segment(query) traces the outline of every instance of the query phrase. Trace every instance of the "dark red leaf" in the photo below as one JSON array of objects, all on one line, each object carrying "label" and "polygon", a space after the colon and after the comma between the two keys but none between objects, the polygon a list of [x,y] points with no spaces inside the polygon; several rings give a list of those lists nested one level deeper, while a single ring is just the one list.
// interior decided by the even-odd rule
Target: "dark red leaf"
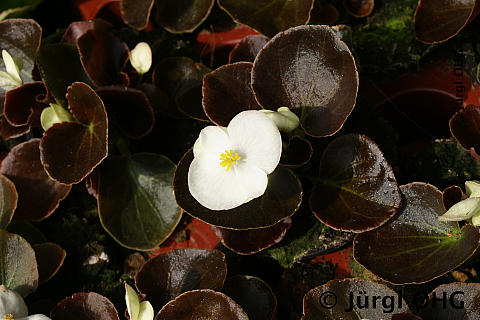
[{"label": "dark red leaf", "polygon": [[206,114],[211,121],[220,126],[226,127],[233,118],[239,113],[246,110],[259,110],[261,107],[256,100],[251,85],[251,72],[253,64],[249,62],[240,62],[223,66],[207,74],[203,79],[203,84],[202,88],[203,96],[202,103]]},{"label": "dark red leaf", "polygon": [[447,188],[443,191],[442,196],[443,204],[446,210],[447,210],[452,206],[463,199],[464,195],[462,189],[458,186],[454,185]]},{"label": "dark red leaf", "polygon": [[19,127],[15,127],[9,124],[9,123],[3,116],[0,120],[0,136],[1,136],[3,140],[7,140],[21,136],[30,131],[30,126],[28,125],[23,126]]},{"label": "dark red leaf", "polygon": [[358,86],[358,75],[354,59],[345,43],[341,40],[330,27],[309,25],[292,28],[277,35],[269,41],[256,57],[252,73],[252,86],[258,101],[264,108],[275,110],[281,106],[288,107],[299,114],[303,113],[301,117],[301,124],[309,135],[319,137],[332,135],[340,129],[355,105]]},{"label": "dark red leaf", "polygon": [[151,10],[153,6],[154,0],[120,0],[120,4],[121,12],[123,19],[127,24],[136,29],[140,30],[146,28],[148,24],[148,18],[149,20]]},{"label": "dark red leaf", "polygon": [[14,89],[7,91],[5,96],[4,111],[4,117],[11,125],[17,127],[29,125],[30,127],[39,126],[40,124],[40,116],[43,109],[49,105],[41,101],[45,99],[47,92],[43,82],[31,82],[33,83],[28,83]]},{"label": "dark red leaf", "polygon": [[220,290],[223,286],[226,276],[227,268],[224,254],[217,250],[189,249],[176,249],[159,255],[147,261],[138,273],[135,279],[136,286],[141,293],[146,294],[146,299],[152,303],[153,307],[157,310],[173,299],[185,292],[196,289],[207,289]]},{"label": "dark red leaf", "polygon": [[282,152],[280,163],[280,165],[293,168],[301,166],[307,163],[311,158],[313,153],[313,149],[311,143],[307,140],[298,136],[293,136],[289,138],[286,146]]},{"label": "dark red leaf", "polygon": [[99,294],[92,292],[88,293],[77,293],[60,301],[57,305],[51,312],[51,316],[52,320],[85,320],[89,319],[102,320],[119,320],[118,312],[113,304],[105,297]]},{"label": "dark red leaf", "polygon": [[270,227],[247,230],[235,230],[216,227],[217,234],[221,239],[223,245],[228,248],[237,253],[247,255],[256,253],[268,248],[281,241],[290,227],[291,227],[292,222],[291,218],[287,218]]},{"label": "dark red leaf", "polygon": [[59,183],[51,179],[47,174],[40,160],[40,139],[32,139],[14,147],[2,162],[0,172],[11,179],[14,183],[18,191],[19,199],[17,208],[15,212],[15,218],[17,219],[38,221],[46,218],[52,214],[58,206],[60,201],[64,199],[70,192],[71,186]]},{"label": "dark red leaf", "polygon": [[235,46],[232,50],[229,55],[229,63],[240,62],[240,61],[249,62],[253,63],[258,53],[265,45],[268,42],[269,38],[263,35],[247,35],[239,42]]},{"label": "dark red leaf", "polygon": [[248,320],[247,314],[234,301],[224,294],[210,290],[193,290],[185,293],[170,302],[162,308],[156,316],[154,320],[187,320],[191,319],[214,320]]},{"label": "dark red leaf", "polygon": [[478,15],[480,7],[480,2],[475,0],[420,0],[416,9],[414,18],[415,30],[418,40],[428,44],[439,43],[447,40],[458,34],[464,27]]},{"label": "dark red leaf", "polygon": [[211,0],[156,0],[157,11],[156,14],[156,22],[168,31],[174,33],[182,33],[194,31],[208,16],[215,1]]},{"label": "dark red leaf", "polygon": [[101,28],[97,29],[96,28],[87,31],[78,39],[77,43],[80,54],[81,61],[84,68],[90,78],[96,86],[117,85],[126,85],[129,81],[121,72],[125,66],[129,56],[129,50],[126,44],[107,30]]},{"label": "dark red leaf", "polygon": [[89,20],[94,19],[102,8],[113,2],[117,2],[120,0],[73,0],[72,2],[73,4],[78,10],[83,20]]},{"label": "dark red leaf", "polygon": [[458,112],[451,118],[449,123],[451,132],[455,139],[466,149],[474,148],[475,152],[480,152],[480,106],[468,105],[466,107]]},{"label": "dark red leaf", "polygon": [[366,17],[371,14],[374,8],[374,0],[344,0],[343,3],[346,10],[353,16],[359,18]]},{"label": "dark red leaf", "polygon": [[66,254],[65,250],[58,245],[54,243],[43,243],[41,244],[33,245],[38,266],[39,278],[39,284],[44,283],[53,277],[58,271],[63,264]]},{"label": "dark red leaf", "polygon": [[84,21],[80,21],[72,22],[69,26],[65,32],[62,37],[62,42],[70,43],[71,44],[76,45],[79,38],[89,30],[102,29],[100,30],[107,31],[111,26],[111,24],[101,19],[96,19],[94,20]]},{"label": "dark red leaf", "polygon": [[98,88],[97,93],[102,100],[106,108],[109,119],[114,121],[125,135],[130,138],[139,138],[145,136],[152,130],[154,123],[154,117],[153,110],[146,95],[142,91],[126,87],[114,86],[107,87]]},{"label": "dark red leaf", "polygon": [[54,125],[46,131],[40,143],[41,161],[50,177],[62,183],[68,184],[77,183],[84,179],[107,155],[107,116],[103,103],[96,93],[87,85],[79,82],[75,82],[68,88],[67,98],[70,110],[78,122],[68,122],[58,123]]},{"label": "dark red leaf", "polygon": [[1,199],[0,206],[0,229],[6,229],[13,217],[16,207],[17,209],[18,198],[18,194],[15,186],[12,181],[3,175],[0,175],[0,195]]}]

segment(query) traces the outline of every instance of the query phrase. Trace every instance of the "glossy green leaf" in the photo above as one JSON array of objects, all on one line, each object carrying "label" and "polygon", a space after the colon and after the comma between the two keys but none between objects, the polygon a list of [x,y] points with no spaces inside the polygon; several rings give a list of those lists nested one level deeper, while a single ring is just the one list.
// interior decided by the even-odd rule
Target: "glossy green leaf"
[{"label": "glossy green leaf", "polygon": [[318,182],[312,191],[310,199],[310,208],[318,219],[335,229],[352,232],[364,232],[378,227],[388,221],[400,209],[401,197],[392,169],[375,143],[365,136],[354,134],[348,134],[340,137],[332,141],[324,151],[320,165],[320,172]]},{"label": "glossy green leaf", "polygon": [[205,289],[220,290],[224,283],[227,271],[227,267],[224,254],[216,250],[192,249],[179,249],[160,254],[146,262],[136,275],[135,282],[140,293],[146,294],[146,299],[151,302],[157,311],[169,301],[190,290],[199,289]]},{"label": "glossy green leaf", "polygon": [[272,320],[276,319],[276,307],[277,303],[276,298],[270,287],[264,281],[257,277],[238,275],[227,279],[223,288],[221,291],[238,303],[247,314],[249,320]]},{"label": "glossy green leaf", "polygon": [[247,320],[249,319],[247,315],[237,303],[227,296],[219,292],[205,289],[206,290],[195,290],[186,292],[170,302],[162,308],[156,316],[154,320],[187,320],[191,319],[214,320]]},{"label": "glossy green leaf", "polygon": [[[302,320],[335,320],[339,319],[348,320],[375,319],[391,319],[391,313],[408,312],[408,307],[406,302],[391,289],[384,285],[367,280],[361,279],[345,279],[343,280],[333,280],[324,285],[315,288],[311,290],[304,296],[303,303],[303,315]],[[365,307],[365,301],[368,297],[368,307]],[[361,301],[359,306],[357,299]],[[379,299],[374,299],[377,295]]]},{"label": "glossy green leaf", "polygon": [[9,233],[4,230],[0,230],[0,269],[1,283],[12,290],[14,290],[24,297],[36,290],[38,284],[39,274],[37,268],[37,264],[34,251],[28,242],[18,235]]},{"label": "glossy green leaf", "polygon": [[98,204],[100,221],[107,232],[123,246],[139,250],[151,250],[160,244],[173,232],[181,217],[181,212],[176,203],[173,193],[172,182],[176,165],[164,156],[154,154],[142,153],[127,157],[109,157],[101,167],[100,174]]},{"label": "glossy green leaf", "polygon": [[479,13],[478,9],[480,9],[478,1],[474,0],[420,0],[416,10],[414,19],[416,36],[422,42],[429,44],[437,43],[445,41],[456,35]]},{"label": "glossy green leaf", "polygon": [[211,121],[220,126],[227,127],[229,123],[238,113],[248,110],[260,110],[261,107],[256,100],[251,85],[251,72],[253,64],[249,62],[240,62],[226,65],[225,65],[209,73],[204,77],[202,88],[203,96],[202,103],[206,114]]},{"label": "glossy green leaf", "polygon": [[186,212],[194,217],[216,226],[232,229],[252,229],[272,226],[280,221],[293,215],[300,205],[302,198],[302,188],[299,180],[289,169],[279,166],[268,177],[268,185],[265,193],[261,196],[231,210],[211,210],[204,207],[197,202],[192,196],[189,191],[188,184],[188,172],[190,164],[193,159],[193,151],[189,150],[180,161],[175,172],[174,185],[175,196],[178,204]]},{"label": "glossy green leaf", "polygon": [[279,0],[247,0],[243,1],[229,0],[217,0],[219,6],[229,14],[235,21],[249,26],[259,31],[267,36],[271,37],[282,31],[295,26],[307,24],[310,18],[310,13],[313,7],[314,0],[295,0],[291,1]]},{"label": "glossy green leaf", "polygon": [[11,179],[15,183],[18,193],[19,202],[15,214],[15,218],[25,220],[37,221],[45,219],[55,211],[59,204],[69,193],[71,189],[71,185],[65,185],[51,179],[47,174],[40,160],[40,139],[31,139],[14,147],[3,160],[0,172]]},{"label": "glossy green leaf", "polygon": [[[55,98],[56,102],[64,107],[68,106],[65,96],[67,92],[67,89],[73,82],[80,81],[92,86],[91,82],[81,65],[79,53],[75,45],[66,43],[57,43],[44,45],[39,49],[37,60],[40,73],[51,95]],[[68,73],[64,71],[68,69]]]},{"label": "glossy green leaf", "polygon": [[308,134],[317,137],[328,136],[332,135],[340,129],[355,105],[358,86],[358,75],[354,59],[347,46],[329,26],[308,25],[292,28],[277,35],[269,41],[256,57],[252,72],[252,86],[258,101],[264,108],[272,110],[285,106],[300,115],[301,124]]},{"label": "glossy green leaf", "polygon": [[2,174],[0,174],[0,229],[6,229],[12,218],[14,214],[14,212],[17,207],[18,198],[18,194],[15,186],[11,180],[6,177]]},{"label": "glossy green leaf", "polygon": [[107,116],[103,103],[96,93],[85,83],[75,82],[68,88],[67,98],[70,111],[78,122],[65,122],[56,124],[50,128],[45,132],[40,144],[40,151],[41,161],[50,177],[55,180],[65,184],[70,184],[77,183],[84,179],[107,155]]},{"label": "glossy green leaf", "polygon": [[[429,295],[429,299],[426,303],[426,307],[421,309],[421,315],[424,320],[476,320],[480,314],[480,284],[476,283],[460,283],[455,283],[443,284],[434,289]],[[440,300],[444,298],[445,296],[445,300]]]},{"label": "glossy green leaf", "polygon": [[442,201],[442,193],[434,186],[422,183],[412,183],[400,187],[403,197],[403,206],[399,213],[387,223],[379,228],[356,235],[354,242],[354,256],[356,260],[374,274],[394,284],[421,283],[429,281],[444,274],[460,265],[472,255],[479,245],[480,235],[478,228],[468,224],[460,228],[457,222],[440,222],[437,218],[445,212]]},{"label": "glossy green leaf", "polygon": [[84,320],[88,319],[103,320],[119,320],[118,312],[110,300],[103,296],[94,292],[87,293],[76,293],[70,297],[65,298],[56,305],[51,312],[51,318],[57,320]]},{"label": "glossy green leaf", "polygon": [[157,23],[168,31],[174,33],[182,33],[194,31],[208,16],[215,1],[213,0],[156,0],[157,11],[155,19]]}]

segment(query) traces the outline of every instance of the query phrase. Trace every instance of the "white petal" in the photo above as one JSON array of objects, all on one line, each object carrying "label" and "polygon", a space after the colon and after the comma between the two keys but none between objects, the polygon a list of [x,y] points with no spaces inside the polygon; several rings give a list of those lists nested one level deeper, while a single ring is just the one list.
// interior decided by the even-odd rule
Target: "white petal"
[{"label": "white petal", "polygon": [[266,171],[267,174],[271,173],[277,166],[280,159],[282,148],[282,143],[280,133],[273,121],[263,113],[256,110],[242,111],[232,119],[227,128],[228,134],[234,151],[239,153],[242,159]]},{"label": "white petal", "polygon": [[227,134],[226,129],[222,127],[212,126],[208,126],[201,130],[198,138],[195,143],[193,148],[194,156],[197,157],[201,153],[206,152],[219,157],[220,159],[220,154],[224,152],[231,149],[231,144]]},{"label": "white petal", "polygon": [[468,198],[459,202],[455,204],[444,214],[438,218],[441,221],[456,221],[465,220],[471,218],[471,217],[480,213],[480,198],[476,197],[471,197],[473,198]]},{"label": "white petal", "polygon": [[153,320],[154,316],[154,311],[152,305],[147,301],[142,301],[140,305],[140,309],[138,317],[138,320]]},{"label": "white petal", "polygon": [[248,198],[243,187],[238,184],[237,176],[235,172],[232,168],[228,171],[223,167],[220,166],[220,159],[215,155],[203,152],[195,157],[190,165],[188,175],[188,182],[189,190],[193,197],[203,206],[212,210],[226,210],[234,208],[244,203]]},{"label": "white petal", "polygon": [[2,57],[6,68],[6,72],[11,75],[14,80],[20,85],[22,84],[22,80],[20,76],[20,72],[18,67],[11,56],[6,50],[2,50]]},{"label": "white petal", "polygon": [[238,183],[240,187],[242,187],[247,198],[244,202],[250,201],[250,200],[258,197],[264,194],[268,184],[268,180],[267,175],[265,171],[257,167],[246,162],[241,161],[232,168],[236,174]]},{"label": "white petal", "polygon": [[475,226],[480,226],[480,214],[476,214],[478,215],[474,215],[471,219],[471,223]]},{"label": "white petal", "polygon": [[14,320],[50,320],[52,319],[44,315],[40,314],[34,314],[36,315],[31,315],[26,317],[18,318],[14,318]]},{"label": "white petal", "polygon": [[28,310],[26,305],[22,297],[18,293],[13,290],[8,289],[6,286],[2,285],[0,287],[0,316],[11,314],[15,317],[14,318],[24,317],[28,315]]},{"label": "white petal", "polygon": [[466,192],[469,197],[480,197],[480,183],[477,181],[466,181],[465,184]]},{"label": "white petal", "polygon": [[139,313],[139,305],[140,303],[138,295],[132,287],[126,283],[125,284],[125,291],[126,289],[125,299],[127,307],[127,310],[131,320],[136,320]]}]

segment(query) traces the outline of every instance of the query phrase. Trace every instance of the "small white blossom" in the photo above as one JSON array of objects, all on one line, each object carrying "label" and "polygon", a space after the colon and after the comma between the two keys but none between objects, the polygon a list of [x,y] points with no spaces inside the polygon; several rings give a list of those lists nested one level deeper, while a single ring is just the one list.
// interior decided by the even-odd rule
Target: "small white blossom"
[{"label": "small white blossom", "polygon": [[20,70],[10,54],[6,50],[2,50],[2,57],[6,70],[7,71],[0,71],[0,86],[5,87],[9,87],[14,88],[22,85],[23,82],[20,76]]},{"label": "small white blossom", "polygon": [[465,181],[466,192],[468,196],[469,194],[469,198],[463,200],[458,202],[449,208],[443,215],[438,218],[441,221],[458,221],[470,219],[473,225],[478,226],[480,225],[480,184],[475,181]]},{"label": "small white blossom", "polygon": [[130,62],[133,67],[139,74],[143,74],[147,72],[150,68],[152,64],[152,54],[150,46],[145,42],[139,42],[135,47],[130,53]]},{"label": "small white blossom", "polygon": [[139,296],[132,287],[125,283],[125,287],[126,291],[125,298],[128,312],[130,320],[153,320],[154,316],[153,306],[148,301],[144,301],[140,302]]},{"label": "small white blossom", "polygon": [[209,126],[203,129],[193,147],[194,158],[189,168],[188,177],[189,190],[193,197],[203,206],[212,210],[228,210],[239,206],[264,194],[268,183],[268,175],[278,166],[282,149],[282,141],[279,131],[273,121],[263,113],[256,110],[242,111],[233,118],[227,127]]},{"label": "small white blossom", "polygon": [[0,320],[52,320],[44,315],[39,314],[28,316],[28,310],[26,305],[22,297],[18,293],[13,290],[8,289],[6,286],[2,285],[0,287]]}]

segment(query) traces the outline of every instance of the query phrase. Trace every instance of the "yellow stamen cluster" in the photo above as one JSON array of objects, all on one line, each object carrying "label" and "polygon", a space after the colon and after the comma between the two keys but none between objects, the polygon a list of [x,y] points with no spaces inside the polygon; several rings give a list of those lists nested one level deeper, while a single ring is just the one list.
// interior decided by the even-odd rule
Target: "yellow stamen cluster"
[{"label": "yellow stamen cluster", "polygon": [[6,314],[8,315],[4,315],[3,319],[6,320],[14,320],[13,315],[14,314]]},{"label": "yellow stamen cluster", "polygon": [[233,150],[225,150],[225,153],[222,153],[220,156],[220,166],[224,167],[228,167],[226,169],[227,172],[229,170],[232,165],[236,164],[237,161],[241,159],[241,157],[237,154],[239,153],[233,153]]}]

